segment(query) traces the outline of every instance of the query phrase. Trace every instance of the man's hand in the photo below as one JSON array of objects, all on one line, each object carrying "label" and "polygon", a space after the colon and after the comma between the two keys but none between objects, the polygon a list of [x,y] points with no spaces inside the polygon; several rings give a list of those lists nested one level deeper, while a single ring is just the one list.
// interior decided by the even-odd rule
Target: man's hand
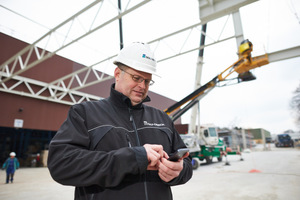
[{"label": "man's hand", "polygon": [[158,170],[158,164],[163,156],[167,155],[166,154],[163,150],[163,146],[161,145],[145,144],[144,147],[147,153],[147,158],[149,163],[147,169],[148,170]]},{"label": "man's hand", "polygon": [[158,166],[158,173],[160,177],[163,181],[168,182],[175,178],[179,175],[183,168],[183,159],[187,157],[188,157],[189,153],[186,153],[184,156],[177,161],[175,162],[167,160],[168,156],[161,159],[161,161]]}]

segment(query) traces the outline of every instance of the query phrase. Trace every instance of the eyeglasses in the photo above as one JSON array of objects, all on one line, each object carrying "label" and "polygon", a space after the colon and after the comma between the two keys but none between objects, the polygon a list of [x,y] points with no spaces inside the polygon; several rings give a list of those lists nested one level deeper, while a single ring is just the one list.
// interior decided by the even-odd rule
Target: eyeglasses
[{"label": "eyeglasses", "polygon": [[147,86],[155,84],[154,83],[154,81],[150,79],[145,79],[137,75],[132,75],[134,74],[129,73],[126,71],[122,69],[120,70],[122,71],[130,75],[131,75],[133,81],[139,83],[143,83],[141,82],[145,81],[145,85]]}]

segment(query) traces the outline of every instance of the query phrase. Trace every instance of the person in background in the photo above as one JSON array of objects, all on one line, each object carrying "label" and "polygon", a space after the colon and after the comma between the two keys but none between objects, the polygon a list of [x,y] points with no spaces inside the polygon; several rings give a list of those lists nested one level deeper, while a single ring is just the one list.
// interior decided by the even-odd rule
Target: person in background
[{"label": "person in background", "polygon": [[3,170],[6,169],[6,184],[10,183],[9,182],[9,180],[12,184],[13,182],[14,175],[15,171],[19,168],[19,162],[17,158],[14,156],[16,156],[15,152],[11,152],[10,154],[10,158],[7,159],[4,163],[2,167]]},{"label": "person in background", "polygon": [[85,199],[94,200],[99,199],[112,200],[173,200],[172,193],[170,186],[185,184],[192,176],[191,158],[187,152],[179,161],[168,161],[169,155],[181,148],[186,148],[171,119],[165,112],[143,104],[151,100],[148,94],[149,87],[153,84],[152,75],[156,75],[156,61],[149,45],[142,43],[134,43],[123,48],[113,63],[117,66],[114,71],[115,82],[111,87],[111,92],[108,98],[97,101],[89,101],[71,106],[66,120],[52,140],[49,145],[48,166],[51,175],[54,180],[61,184],[75,186],[75,200],[81,200]]},{"label": "person in background", "polygon": [[35,166],[40,167],[41,166],[41,162],[40,158],[41,158],[39,153],[38,152],[36,156],[36,160],[37,164],[36,162],[37,165]]}]

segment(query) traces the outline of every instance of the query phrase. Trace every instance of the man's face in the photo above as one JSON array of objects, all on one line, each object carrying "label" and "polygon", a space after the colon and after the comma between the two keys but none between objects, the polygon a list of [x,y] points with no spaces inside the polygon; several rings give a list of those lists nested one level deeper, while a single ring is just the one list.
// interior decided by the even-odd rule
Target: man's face
[{"label": "man's face", "polygon": [[133,106],[138,104],[142,102],[146,97],[148,93],[149,85],[146,85],[144,81],[140,83],[133,80],[132,75],[138,76],[144,79],[146,79],[150,80],[153,76],[151,74],[135,70],[131,68],[127,67],[126,67],[123,72],[118,66],[115,70],[115,78],[116,80],[115,89],[120,92],[126,96],[130,99]]}]

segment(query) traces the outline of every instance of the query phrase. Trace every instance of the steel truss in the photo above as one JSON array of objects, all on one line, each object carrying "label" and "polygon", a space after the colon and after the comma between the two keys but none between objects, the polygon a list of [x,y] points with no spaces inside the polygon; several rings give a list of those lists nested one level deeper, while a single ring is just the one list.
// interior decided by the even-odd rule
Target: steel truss
[{"label": "steel truss", "polygon": [[[102,97],[78,91],[87,87],[114,78],[103,73],[99,75],[99,71],[93,68],[113,59],[116,55],[111,56],[96,63],[73,72],[50,83],[39,81],[17,75],[35,66],[39,63],[51,57],[54,53],[49,51],[46,55],[52,55],[42,57],[37,61],[28,65],[21,64],[21,69],[15,73],[11,73],[11,69],[7,63],[11,63],[12,57],[10,60],[6,61],[4,67],[0,73],[1,83],[0,91],[11,93],[34,98],[70,105],[84,101],[101,99]],[[198,23],[191,26],[187,27],[151,41],[148,43],[156,46],[156,50],[165,43],[164,41],[171,37],[184,32],[188,32],[188,35],[178,50],[170,47],[173,51],[172,55],[157,60],[160,62],[204,48],[211,45],[235,38],[235,35],[221,40],[216,40],[210,44],[202,46],[197,46],[191,49],[183,51],[182,50],[192,31],[197,31],[201,32],[200,28],[203,23]],[[17,62],[23,63],[22,56],[23,51],[28,48],[32,48],[36,49],[35,52],[39,53],[40,51],[33,43],[18,53],[15,57],[13,69],[15,67]],[[19,85],[24,85],[27,89],[27,91],[20,91],[16,89]],[[87,81],[92,73],[97,80]],[[9,80],[14,80],[14,84],[7,84]],[[43,50],[43,55],[45,55],[45,50]],[[34,90],[33,88],[39,88]]]},{"label": "steel truss", "polygon": [[[76,39],[70,40],[68,38],[72,29],[72,25],[70,26],[62,43],[55,49],[51,51],[46,51],[47,45],[51,39],[55,36],[56,31],[68,24],[72,24],[77,17],[92,7],[98,5],[100,10],[103,1],[97,0],[74,15],[67,20],[51,30],[45,35],[32,44],[28,46],[2,64],[0,70],[0,91],[6,92],[29,97],[70,105],[85,101],[102,99],[98,96],[79,91],[89,86],[94,85],[106,80],[112,79],[113,77],[98,71],[96,68],[113,59],[116,55],[111,56],[96,63],[83,68],[49,83],[43,82],[20,76],[20,74],[51,57],[59,51],[69,46],[73,43],[96,31],[149,2],[150,0],[143,1],[129,8],[127,6],[124,11],[118,10],[119,14],[106,22],[93,28],[95,19],[99,15],[96,13],[93,21],[90,26],[90,29]],[[188,49],[184,48],[192,33],[196,30],[198,35],[206,33],[201,33],[201,26],[209,21],[204,20],[196,24],[195,24],[148,42],[150,44],[154,46],[156,51],[167,44],[168,39],[179,34],[187,33],[185,38],[177,49],[170,47],[172,49],[172,53],[164,57],[159,58],[157,62],[160,62],[182,55],[205,48],[206,47],[232,39],[242,37],[242,33],[236,31],[233,36],[221,39],[221,35],[211,43],[206,45],[201,46],[197,45],[193,48]],[[300,56],[299,54],[300,46],[284,50],[281,52],[276,52],[276,55],[283,55],[282,59]],[[42,51],[36,46],[46,39],[45,47]],[[18,89],[22,85],[26,90],[19,91]],[[235,18],[233,11],[227,16],[233,15],[233,19]],[[89,79],[91,76],[96,77],[92,81]],[[269,54],[271,59],[272,55],[273,54]]]},{"label": "steel truss", "polygon": [[[24,72],[36,66],[40,63],[50,58],[58,52],[66,48],[72,44],[115,21],[121,18],[127,14],[151,1],[149,0],[144,0],[130,7],[130,0],[124,10],[120,10],[116,7],[118,15],[97,26],[94,23],[99,15],[104,0],[95,0],[95,1],[80,11],[51,30],[32,44],[26,47],[1,65],[0,70],[0,91],[2,91],[26,96],[71,105],[85,100],[98,99],[101,97],[77,91],[82,88],[91,85],[91,83],[86,83],[91,72],[97,79],[97,83],[109,79],[102,74],[99,77],[99,73],[91,66],[73,73],[50,83],[35,80],[20,76]],[[74,39],[69,39],[69,37],[72,33],[72,28],[75,21],[85,12],[95,6],[99,7],[97,12],[96,12],[88,30],[84,30],[83,34]],[[16,90],[16,87],[23,84],[29,91],[22,91]],[[84,72],[87,71],[82,80],[79,75],[79,74]],[[54,47],[47,46],[56,42],[60,43]],[[64,38],[60,38],[65,28],[66,33]],[[38,91],[33,90],[34,87],[39,87]],[[38,46],[44,46],[41,51]],[[72,85],[78,85],[77,87],[71,88]],[[68,85],[64,80],[70,81]],[[43,96],[46,94],[50,94],[50,96]],[[45,50],[47,49],[52,49],[49,51]]]}]

